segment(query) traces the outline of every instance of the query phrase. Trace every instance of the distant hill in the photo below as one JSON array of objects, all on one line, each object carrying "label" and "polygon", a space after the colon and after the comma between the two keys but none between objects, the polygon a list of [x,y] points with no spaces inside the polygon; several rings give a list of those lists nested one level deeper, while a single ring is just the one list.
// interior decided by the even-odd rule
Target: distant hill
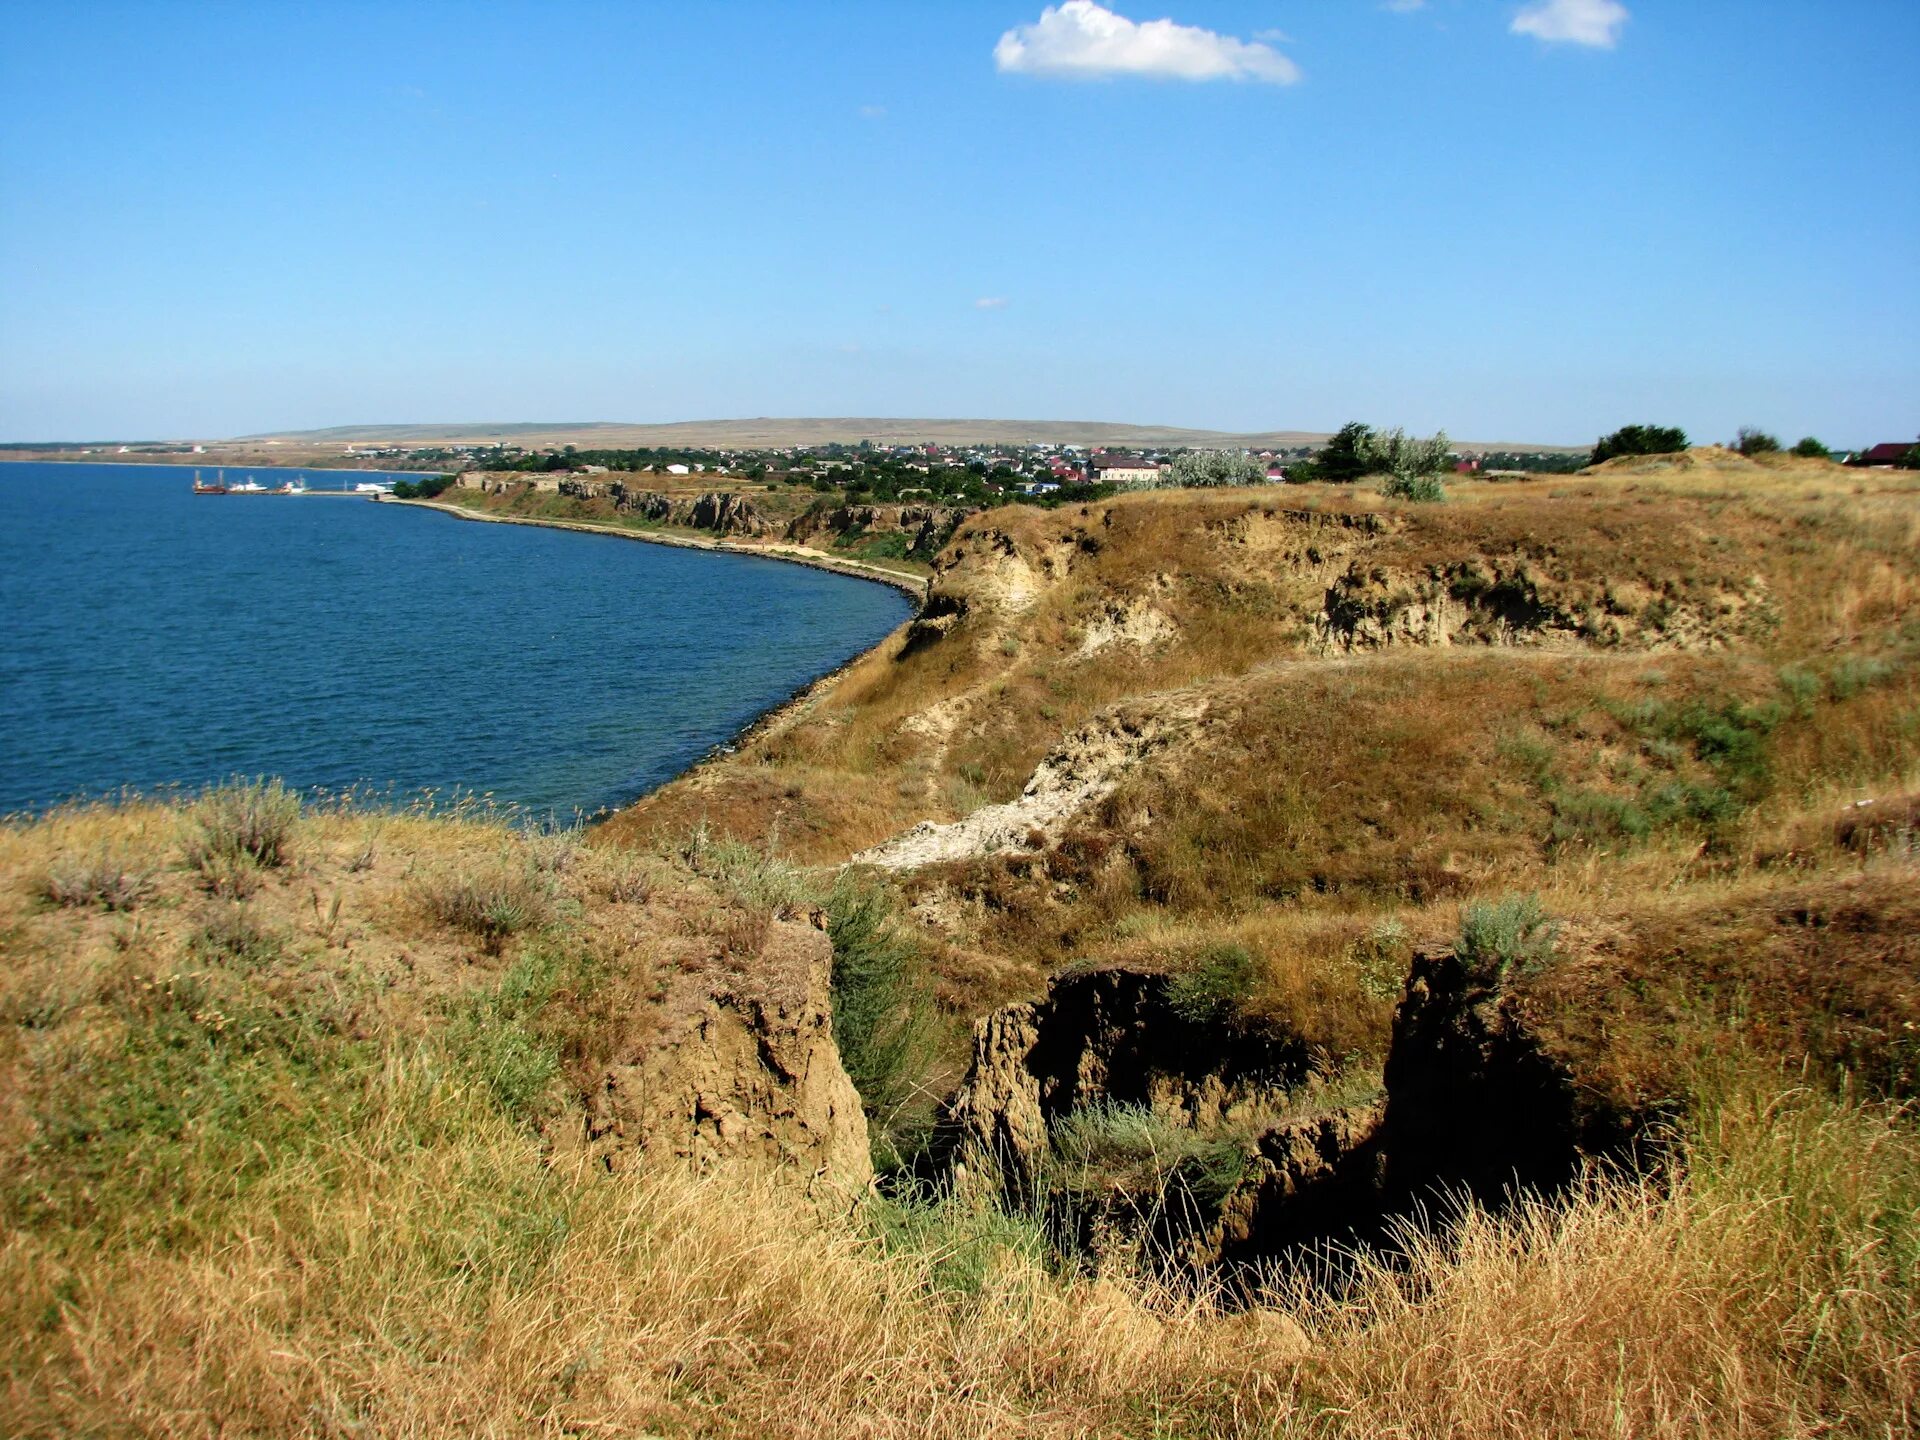
[{"label": "distant hill", "polygon": [[[692,447],[760,448],[872,441],[877,444],[1043,444],[1126,447],[1216,447],[1275,449],[1320,444],[1328,433],[1290,430],[1236,432],[1091,421],[879,418],[758,418],[642,424],[611,422],[486,422],[344,426],[238,437],[240,441],[314,445],[377,444],[431,445],[502,441],[529,447],[570,444],[583,448]],[[1465,451],[1510,450],[1572,453],[1589,447],[1501,441],[1459,441],[1457,447]]]}]

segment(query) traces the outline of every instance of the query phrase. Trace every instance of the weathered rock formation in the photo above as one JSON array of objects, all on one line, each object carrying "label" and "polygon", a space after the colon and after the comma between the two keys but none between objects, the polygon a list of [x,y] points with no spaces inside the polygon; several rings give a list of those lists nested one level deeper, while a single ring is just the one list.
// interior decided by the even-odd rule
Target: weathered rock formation
[{"label": "weathered rock formation", "polygon": [[[1644,1120],[1598,1099],[1547,1046],[1516,995],[1497,977],[1476,974],[1449,952],[1417,956],[1395,1019],[1382,1099],[1335,1109],[1313,1104],[1321,1079],[1307,1046],[1282,1034],[1252,1030],[1225,1011],[1194,1017],[1172,1006],[1167,977],[1111,969],[1054,981],[1045,1000],[1007,1008],[979,1023],[971,1071],[948,1108],[949,1150],[959,1178],[992,1177],[1009,1199],[1041,1207],[1056,1238],[1095,1251],[1127,1237],[1157,1260],[1192,1272],[1297,1261],[1388,1236],[1395,1222],[1439,1214],[1460,1195],[1498,1206],[1521,1190],[1548,1194],[1564,1188],[1590,1160],[1630,1156]],[[1189,1154],[1208,1157],[1209,1177],[1185,1160],[1147,1172],[1144,1192],[1111,1184],[1103,1195],[1061,1197],[1054,1155],[1074,1113],[1099,1105],[1138,1105],[1194,1136]]]},{"label": "weathered rock formation", "polygon": [[860,505],[848,504],[830,508],[816,506],[790,522],[784,538],[797,543],[810,543],[823,535],[838,543],[866,535],[900,534],[908,537],[910,553],[930,557],[944,544],[970,510],[965,507],[924,504]]},{"label": "weathered rock formation", "polygon": [[810,1179],[810,1190],[824,1197],[846,1196],[864,1187],[872,1178],[866,1119],[832,1037],[830,1014],[831,945],[822,930],[804,921],[774,920],[768,926],[749,985],[706,987],[684,979],[662,1008],[678,1015],[665,1034],[648,1034],[617,1053],[586,1100],[585,1141],[613,1169],[632,1155],[670,1156],[702,1169],[725,1157],[750,1157],[792,1167]]},{"label": "weathered rock formation", "polygon": [[1051,983],[1046,999],[1008,1007],[978,1022],[971,1068],[948,1111],[950,1142],[964,1162],[996,1171],[1009,1195],[1027,1195],[1042,1180],[1054,1128],[1075,1111],[1103,1105],[1144,1106],[1193,1128],[1211,1128],[1309,1080],[1313,1056],[1299,1040],[1202,1014],[1186,1013],[1172,1002],[1168,976],[1112,968],[1061,977]]},{"label": "weathered rock formation", "polygon": [[1460,644],[1630,647],[1640,649],[1711,648],[1729,643],[1765,592],[1756,580],[1740,587],[1724,586],[1712,595],[1669,596],[1632,583],[1581,585],[1549,577],[1523,557],[1500,560],[1468,559],[1430,566],[1418,572],[1354,561],[1327,589],[1321,613],[1314,619],[1318,645],[1323,651],[1352,652],[1402,645],[1443,646]]}]

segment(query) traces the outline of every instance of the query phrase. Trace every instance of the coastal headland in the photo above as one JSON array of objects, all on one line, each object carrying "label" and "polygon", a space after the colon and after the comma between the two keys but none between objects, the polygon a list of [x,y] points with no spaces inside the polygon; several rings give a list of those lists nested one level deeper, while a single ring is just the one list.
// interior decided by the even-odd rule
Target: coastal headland
[{"label": "coastal headland", "polygon": [[501,513],[441,500],[402,500],[387,496],[381,502],[434,510],[470,521],[538,526],[613,536],[671,546],[779,560],[894,586],[919,600],[924,598],[929,577],[797,544],[774,541],[733,540],[690,533],[674,533],[661,529],[642,529],[608,522]]},{"label": "coastal headland", "polygon": [[435,502],[460,514],[842,563],[849,543],[905,552],[936,532],[917,617],[711,760],[585,832],[534,833],[474,804],[443,815],[313,805],[257,780],[174,804],[86,805],[0,829],[0,1154],[9,1421],[24,1434],[141,1426],[281,1434],[336,1415],[361,1428],[441,1432],[1128,1434],[1454,1435],[1906,1433],[1920,1389],[1920,846],[1920,478],[1711,448],[1615,460],[1577,475],[1451,480],[1437,502],[1392,496],[1380,481],[1151,491],[933,517],[791,493],[789,517],[706,480],[480,477]]}]

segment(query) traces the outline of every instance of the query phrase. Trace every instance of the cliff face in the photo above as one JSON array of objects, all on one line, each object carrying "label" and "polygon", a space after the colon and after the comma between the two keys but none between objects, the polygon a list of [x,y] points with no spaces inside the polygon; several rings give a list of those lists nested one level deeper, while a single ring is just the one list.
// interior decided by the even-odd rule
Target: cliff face
[{"label": "cliff face", "polygon": [[908,553],[917,557],[931,557],[943,546],[969,512],[968,508],[925,504],[872,504],[813,507],[788,524],[785,538],[798,543],[844,544],[866,537],[897,535],[905,538]]},{"label": "cliff face", "polygon": [[956,1184],[992,1186],[1006,1204],[1037,1206],[1061,1240],[1083,1250],[1135,1249],[1153,1263],[1199,1271],[1298,1262],[1359,1241],[1377,1242],[1466,1194],[1495,1207],[1520,1190],[1554,1194],[1593,1160],[1625,1156],[1643,1118],[1594,1099],[1590,1079],[1552,1053],[1513,992],[1443,952],[1416,957],[1393,1027],[1383,1093],[1342,1105],[1327,1100],[1351,1091],[1343,1059],[1315,1053],[1301,1038],[1218,1009],[1195,1013],[1166,976],[1108,969],[1055,980],[1045,1000],[1003,1008],[977,1025],[971,1069],[947,1110],[946,1153]]}]

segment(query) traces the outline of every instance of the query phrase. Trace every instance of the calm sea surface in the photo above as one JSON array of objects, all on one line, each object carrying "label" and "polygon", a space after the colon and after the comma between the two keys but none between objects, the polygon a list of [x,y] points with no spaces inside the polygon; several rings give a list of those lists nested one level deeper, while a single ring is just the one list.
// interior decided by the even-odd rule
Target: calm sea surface
[{"label": "calm sea surface", "polygon": [[[562,818],[624,802],[675,775],[804,683],[875,643],[910,612],[908,597],[888,587],[773,561],[705,553],[548,529],[468,523],[437,513],[346,498],[191,495],[191,470],[175,466],[86,466],[0,463],[0,813],[39,809],[68,798],[266,773],[302,787],[370,786],[399,796],[464,788]],[[305,471],[316,488],[371,477]],[[228,470],[276,485],[289,472]]]}]

